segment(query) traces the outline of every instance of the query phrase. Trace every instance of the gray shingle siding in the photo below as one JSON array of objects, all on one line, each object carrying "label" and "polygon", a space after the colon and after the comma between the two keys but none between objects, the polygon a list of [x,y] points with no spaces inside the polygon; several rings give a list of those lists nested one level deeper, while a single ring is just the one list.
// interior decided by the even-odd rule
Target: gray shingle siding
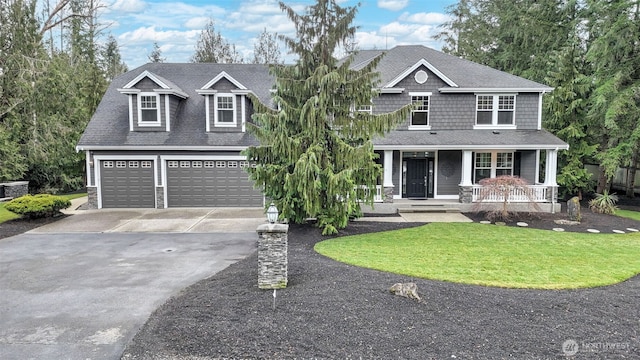
[{"label": "gray shingle siding", "polygon": [[536,93],[521,93],[516,96],[516,124],[518,129],[537,129],[538,123],[539,95]]},{"label": "gray shingle siding", "polygon": [[536,151],[520,151],[520,178],[527,180],[530,184],[534,184],[537,182],[535,178],[536,168]]}]

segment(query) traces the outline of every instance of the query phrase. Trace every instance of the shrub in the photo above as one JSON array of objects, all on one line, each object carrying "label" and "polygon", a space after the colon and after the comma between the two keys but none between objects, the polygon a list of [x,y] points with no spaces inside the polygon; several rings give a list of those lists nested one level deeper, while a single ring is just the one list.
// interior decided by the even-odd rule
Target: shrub
[{"label": "shrub", "polygon": [[[488,220],[493,221],[501,220],[504,221],[509,221],[517,216],[517,210],[512,209],[511,205],[515,198],[520,200],[523,196],[527,201],[525,201],[532,212],[539,211],[540,207],[535,201],[535,195],[532,189],[528,187],[529,183],[526,180],[516,176],[503,175],[493,178],[485,178],[478,183],[483,186],[478,199],[477,209],[481,209],[483,203],[489,203],[485,216]],[[493,206],[490,204],[501,204],[497,206]]]},{"label": "shrub", "polygon": [[616,204],[618,200],[618,196],[615,194],[611,194],[606,190],[601,194],[596,194],[594,198],[589,201],[589,207],[593,213],[609,214],[614,214],[617,209]]},{"label": "shrub", "polygon": [[31,219],[47,217],[51,217],[59,214],[61,209],[65,209],[71,206],[71,202],[63,197],[46,194],[40,194],[36,195],[26,195],[12,200],[5,205],[5,209],[17,214]]}]

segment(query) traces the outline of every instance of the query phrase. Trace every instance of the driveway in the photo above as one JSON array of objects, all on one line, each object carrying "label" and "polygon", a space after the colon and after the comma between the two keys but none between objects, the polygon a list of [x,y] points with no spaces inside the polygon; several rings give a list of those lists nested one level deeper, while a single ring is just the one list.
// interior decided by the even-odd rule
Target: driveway
[{"label": "driveway", "polygon": [[71,216],[28,233],[0,240],[0,286],[2,299],[0,305],[0,359],[119,359],[124,348],[156,308],[185,287],[214,274],[255,251],[257,238],[255,227],[264,221],[261,208],[244,212],[237,209],[182,209],[178,211],[116,210],[98,211],[80,211]]}]

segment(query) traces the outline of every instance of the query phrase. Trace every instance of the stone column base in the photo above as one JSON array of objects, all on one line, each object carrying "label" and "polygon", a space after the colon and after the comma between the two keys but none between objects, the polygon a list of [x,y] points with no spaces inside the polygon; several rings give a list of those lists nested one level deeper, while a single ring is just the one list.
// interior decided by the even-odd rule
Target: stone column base
[{"label": "stone column base", "polygon": [[257,227],[258,239],[258,287],[261,289],[281,289],[286,287],[288,282],[288,259],[287,255],[288,245],[288,225],[284,224],[264,224]]}]

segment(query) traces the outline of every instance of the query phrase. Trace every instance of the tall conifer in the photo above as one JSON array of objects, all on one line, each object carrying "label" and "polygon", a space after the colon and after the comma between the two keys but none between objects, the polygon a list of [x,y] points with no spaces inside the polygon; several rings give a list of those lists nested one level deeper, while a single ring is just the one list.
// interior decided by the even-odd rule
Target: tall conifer
[{"label": "tall conifer", "polygon": [[351,69],[352,58],[339,61],[332,55],[353,36],[356,30],[351,24],[357,12],[357,7],[339,7],[334,0],[318,0],[313,6],[309,6],[304,14],[298,14],[290,7],[281,2],[280,7],[295,24],[297,38],[279,37],[298,58],[294,65],[271,65],[270,69],[276,80],[273,99],[278,109],[274,110],[262,104],[254,97],[256,113],[253,117],[255,125],[248,127],[262,145],[246,150],[247,158],[257,163],[257,167],[249,169],[252,180],[264,186],[265,195],[274,201],[281,211],[281,217],[295,223],[302,223],[308,218],[315,218],[325,234],[336,233],[338,229],[346,227],[350,217],[360,213],[360,202],[373,203],[373,193],[356,190],[362,187],[374,188],[381,173],[381,166],[375,163],[376,155],[373,151],[372,139],[389,131],[406,118],[411,108],[407,106],[393,113],[377,115],[354,111],[357,106],[371,105],[377,76],[374,70],[380,58],[357,70]]}]

